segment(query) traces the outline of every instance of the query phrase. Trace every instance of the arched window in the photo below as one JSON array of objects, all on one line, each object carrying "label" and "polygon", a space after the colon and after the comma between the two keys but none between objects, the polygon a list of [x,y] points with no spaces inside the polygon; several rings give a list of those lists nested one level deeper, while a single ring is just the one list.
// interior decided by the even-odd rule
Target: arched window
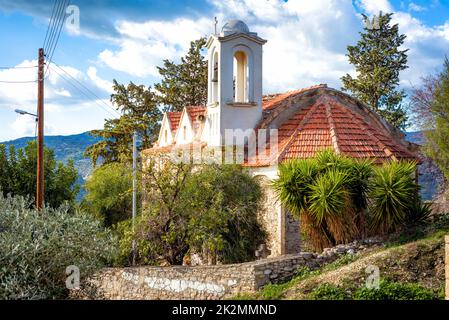
[{"label": "arched window", "polygon": [[234,98],[234,102],[248,102],[248,59],[246,54],[241,51],[237,51],[234,55],[233,76]]},{"label": "arched window", "polygon": [[218,52],[215,52],[213,56],[212,67],[212,73],[211,77],[212,81],[212,102],[217,102],[218,100],[218,85],[219,81],[218,70]]}]

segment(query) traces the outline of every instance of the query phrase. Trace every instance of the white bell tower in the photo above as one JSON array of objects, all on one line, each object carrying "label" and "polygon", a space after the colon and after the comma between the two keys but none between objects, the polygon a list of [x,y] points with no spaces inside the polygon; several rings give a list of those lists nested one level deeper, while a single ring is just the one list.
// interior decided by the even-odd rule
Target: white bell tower
[{"label": "white bell tower", "polygon": [[267,41],[259,37],[257,33],[251,32],[246,24],[239,20],[231,20],[224,25],[220,34],[215,34],[210,37],[207,43],[208,53],[208,86],[207,121],[203,133],[202,140],[207,142],[209,146],[218,146],[224,144],[225,129],[240,129],[244,131],[248,129],[254,129],[262,117],[262,47]]}]

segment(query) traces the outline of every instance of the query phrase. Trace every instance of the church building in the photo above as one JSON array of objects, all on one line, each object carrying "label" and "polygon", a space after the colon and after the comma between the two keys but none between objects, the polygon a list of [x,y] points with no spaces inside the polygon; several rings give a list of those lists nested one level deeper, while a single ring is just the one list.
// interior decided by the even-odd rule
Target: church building
[{"label": "church building", "polygon": [[[263,46],[267,41],[250,31],[247,25],[239,20],[232,20],[225,24],[220,33],[211,35],[207,43],[208,75],[208,91],[207,106],[185,106],[182,112],[168,112],[164,114],[158,140],[152,148],[142,151],[143,158],[159,153],[167,153],[178,148],[197,148],[201,150],[209,148],[221,148],[229,144],[242,146],[245,151],[245,156],[242,164],[255,176],[259,176],[265,192],[264,210],[259,215],[269,235],[266,246],[270,257],[299,252],[300,244],[299,222],[293,219],[278,200],[270,186],[270,181],[278,176],[278,164],[289,159],[313,157],[318,150],[332,149],[338,154],[342,154],[355,158],[370,158],[379,163],[392,160],[409,159],[416,159],[414,146],[404,140],[404,134],[384,120],[363,103],[345,93],[322,84],[283,93],[263,95]],[[265,144],[265,157],[259,149],[254,153],[248,154],[248,143],[253,139],[257,140],[268,135],[270,139]],[[230,140],[225,138],[230,131],[243,133],[243,140],[236,135]]]}]

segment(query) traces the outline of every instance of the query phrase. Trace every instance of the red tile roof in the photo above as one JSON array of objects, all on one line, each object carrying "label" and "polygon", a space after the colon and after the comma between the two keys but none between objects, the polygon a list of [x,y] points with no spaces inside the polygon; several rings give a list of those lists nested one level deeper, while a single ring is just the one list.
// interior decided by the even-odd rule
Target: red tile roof
[{"label": "red tile roof", "polygon": [[173,133],[174,135],[179,125],[180,117],[181,119],[181,113],[183,112],[167,112],[167,116],[170,123],[170,124],[171,129]]},{"label": "red tile roof", "polygon": [[[319,99],[315,104],[301,108],[296,114],[278,127],[278,136],[277,155],[273,155],[268,159],[249,159],[245,166],[268,166],[274,161],[282,162],[289,159],[313,157],[318,150],[332,149],[339,153],[355,158],[371,158],[379,162],[394,159],[416,159],[415,155],[392,137],[385,134],[376,124],[367,122],[364,117],[333,99],[326,97],[326,99]],[[269,146],[267,153],[273,148]]]},{"label": "red tile roof", "polygon": [[188,106],[190,107],[186,107],[186,110],[190,119],[192,122],[193,123],[197,121],[198,120],[198,116],[203,115],[205,115],[206,111],[206,107],[202,106]]}]

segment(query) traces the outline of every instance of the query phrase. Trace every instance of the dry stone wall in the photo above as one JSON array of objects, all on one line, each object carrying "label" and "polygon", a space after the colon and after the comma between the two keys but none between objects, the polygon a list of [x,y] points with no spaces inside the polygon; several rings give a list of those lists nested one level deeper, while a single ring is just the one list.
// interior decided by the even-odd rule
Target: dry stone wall
[{"label": "dry stone wall", "polygon": [[93,286],[98,296],[107,299],[223,299],[235,296],[239,293],[255,292],[266,284],[286,281],[293,277],[298,269],[305,266],[314,269],[337,259],[340,255],[349,253],[354,254],[369,247],[366,243],[356,242],[346,245],[341,245],[327,250],[321,254],[303,252],[302,253],[238,264],[206,266],[141,267],[127,268],[111,268],[105,269],[89,281],[91,287]]}]

